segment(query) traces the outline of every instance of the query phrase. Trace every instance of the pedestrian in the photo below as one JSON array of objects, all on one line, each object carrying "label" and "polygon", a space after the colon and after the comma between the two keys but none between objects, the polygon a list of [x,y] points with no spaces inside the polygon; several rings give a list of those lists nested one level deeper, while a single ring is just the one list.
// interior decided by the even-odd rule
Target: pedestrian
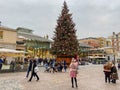
[{"label": "pedestrian", "polygon": [[76,59],[74,58],[72,58],[71,62],[69,68],[70,66],[70,74],[72,86],[73,89],[74,87],[74,82],[75,80],[76,89],[78,87],[77,82],[77,78],[76,78],[78,73],[77,68],[78,70],[78,65],[76,63]]},{"label": "pedestrian", "polygon": [[10,64],[11,64],[12,68],[12,72],[16,71],[15,70],[15,61],[13,59]]},{"label": "pedestrian", "polygon": [[29,65],[28,63],[27,73],[25,78],[28,78],[30,72],[32,68],[32,58],[28,57]]},{"label": "pedestrian", "polygon": [[118,80],[118,75],[116,66],[113,64],[111,70],[111,75],[112,83],[116,83],[116,80]]},{"label": "pedestrian", "polygon": [[2,68],[3,60],[2,56],[0,59],[0,71]]},{"label": "pedestrian", "polygon": [[36,81],[40,80],[39,79],[38,74],[37,76],[37,72],[35,72],[35,68],[37,67],[36,60],[33,60],[32,68],[31,75],[30,79],[28,80],[31,81],[34,75],[35,77],[36,75],[37,79]]},{"label": "pedestrian", "polygon": [[67,66],[67,64],[65,60],[63,62],[64,71],[66,72]]},{"label": "pedestrian", "polygon": [[105,75],[105,81],[107,84],[107,80],[110,84],[110,79],[111,71],[112,63],[110,62],[108,62],[103,66],[104,70],[103,71]]}]

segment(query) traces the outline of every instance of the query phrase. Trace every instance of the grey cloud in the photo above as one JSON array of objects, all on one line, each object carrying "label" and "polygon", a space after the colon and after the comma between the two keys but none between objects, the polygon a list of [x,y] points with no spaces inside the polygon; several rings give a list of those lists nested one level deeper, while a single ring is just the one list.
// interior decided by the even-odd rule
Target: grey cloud
[{"label": "grey cloud", "polygon": [[[20,26],[21,26],[35,30],[35,34],[37,34],[43,36],[47,34],[51,37],[52,37],[55,26],[57,24],[56,21],[57,20],[59,15],[60,15],[64,0],[0,0],[0,20],[4,23],[2,24],[12,28],[16,28]],[[118,32],[119,32],[120,25],[119,27],[120,22],[119,18],[120,14],[120,1],[118,0],[66,0],[68,5],[69,10],[70,8],[70,13],[73,13],[72,18],[73,16],[73,21],[74,21],[76,25],[78,39],[79,38],[90,36],[104,36],[106,37],[112,34],[113,31]]]},{"label": "grey cloud", "polygon": [[72,4],[70,8],[71,8],[71,11],[73,11],[74,21],[76,21],[76,25],[78,30],[78,33],[82,33],[77,35],[81,36],[79,35],[84,35],[83,37],[85,37],[85,35],[89,35],[88,33],[92,33],[90,35],[93,36],[107,36],[111,35],[113,31],[117,32],[119,31],[119,27],[120,21],[117,19],[119,19],[120,9],[119,11],[120,7],[120,1],[118,0],[91,0],[93,1],[89,0],[81,0],[81,2],[78,2],[78,0],[74,0],[77,2],[73,4]]}]

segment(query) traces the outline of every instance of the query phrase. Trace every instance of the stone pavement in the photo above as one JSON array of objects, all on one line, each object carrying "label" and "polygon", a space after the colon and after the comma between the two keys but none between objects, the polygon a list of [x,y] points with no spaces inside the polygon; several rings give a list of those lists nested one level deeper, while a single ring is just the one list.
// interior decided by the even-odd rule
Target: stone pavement
[{"label": "stone pavement", "polygon": [[[79,66],[79,73],[77,78],[78,80],[78,88],[71,88],[71,81],[69,75],[69,71],[60,73],[47,73],[43,71],[43,67],[40,67],[40,72],[39,70],[38,74],[40,78],[40,79],[37,83],[36,78],[33,78],[31,82],[28,82],[28,79],[25,79],[26,72],[7,73],[0,74],[0,90],[120,90],[120,81],[118,80],[117,79],[117,84],[107,83],[104,82],[104,76],[103,69],[103,65],[88,65],[84,66]],[[119,78],[120,76],[120,71],[118,70]]]}]

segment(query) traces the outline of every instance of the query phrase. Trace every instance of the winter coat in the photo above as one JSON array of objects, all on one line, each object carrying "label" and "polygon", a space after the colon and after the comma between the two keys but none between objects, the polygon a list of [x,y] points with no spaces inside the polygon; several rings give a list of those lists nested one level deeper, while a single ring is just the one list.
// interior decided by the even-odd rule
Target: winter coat
[{"label": "winter coat", "polygon": [[76,63],[71,63],[70,66],[70,77],[74,77],[73,78],[77,76],[78,72],[78,70],[77,72],[78,67]]},{"label": "winter coat", "polygon": [[117,80],[118,79],[118,75],[116,66],[113,66],[111,69],[111,77],[112,79],[116,79]]}]

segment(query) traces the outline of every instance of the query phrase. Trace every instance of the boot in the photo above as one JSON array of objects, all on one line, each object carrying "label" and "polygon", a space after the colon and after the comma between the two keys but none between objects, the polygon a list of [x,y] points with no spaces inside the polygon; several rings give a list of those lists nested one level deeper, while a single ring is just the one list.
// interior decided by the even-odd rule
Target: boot
[{"label": "boot", "polygon": [[73,78],[71,78],[72,86],[73,89],[74,87]]},{"label": "boot", "polygon": [[78,88],[77,81],[76,77],[75,79],[74,77],[75,80],[76,88]]}]

